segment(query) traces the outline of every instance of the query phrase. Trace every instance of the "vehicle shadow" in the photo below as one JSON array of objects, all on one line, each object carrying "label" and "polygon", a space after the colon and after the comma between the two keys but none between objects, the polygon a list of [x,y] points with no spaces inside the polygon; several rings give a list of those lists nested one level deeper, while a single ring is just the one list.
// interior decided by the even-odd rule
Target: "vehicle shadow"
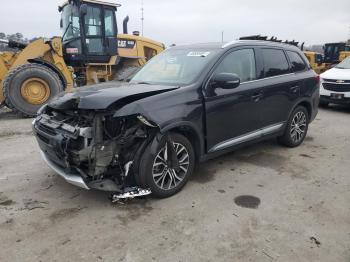
[{"label": "vehicle shadow", "polygon": [[225,154],[216,158],[210,160],[204,163],[200,163],[196,168],[195,172],[191,178],[190,181],[198,183],[207,183],[211,181],[215,180],[216,173],[222,170],[223,168],[230,172],[234,173],[238,171],[237,166],[238,163],[252,163],[259,166],[266,166],[271,168],[276,169],[280,168],[285,160],[284,156],[280,156],[279,151],[283,149],[283,147],[279,145],[275,139],[271,139],[259,143],[247,146]]},{"label": "vehicle shadow", "polygon": [[[286,164],[288,161],[288,156],[284,156],[285,147],[279,145],[275,138],[259,143],[247,146],[208,161],[197,165],[196,169],[189,182],[193,184],[205,184],[214,181],[220,173],[224,170],[233,174],[241,174],[247,163],[262,167],[267,167],[278,172],[286,168]],[[72,202],[76,205],[85,206],[88,208],[99,209],[109,208],[114,205],[125,211],[133,209],[139,209],[151,211],[152,205],[161,200],[155,198],[150,196],[128,200],[115,205],[110,201],[111,193],[94,190],[88,191],[76,188],[68,184],[60,178],[55,177],[56,190],[58,186],[66,201]],[[313,143],[313,137],[306,137],[305,142],[306,146]],[[179,197],[180,192],[177,196]]]},{"label": "vehicle shadow", "polygon": [[326,107],[320,107],[321,110],[323,110],[335,112],[344,113],[349,114],[350,112],[350,105],[341,105],[335,104],[331,104]]},{"label": "vehicle shadow", "polygon": [[19,117],[9,109],[6,107],[4,107],[0,109],[0,120],[4,119],[8,120],[9,119],[19,119]]}]

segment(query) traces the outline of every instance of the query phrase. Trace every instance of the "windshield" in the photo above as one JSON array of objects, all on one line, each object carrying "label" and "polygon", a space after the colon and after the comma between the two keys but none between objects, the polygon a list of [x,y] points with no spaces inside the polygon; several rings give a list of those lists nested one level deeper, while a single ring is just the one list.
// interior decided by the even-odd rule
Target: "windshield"
[{"label": "windshield", "polygon": [[80,37],[80,32],[79,15],[79,11],[77,6],[69,5],[67,5],[63,8],[62,13],[62,25],[63,25],[62,29],[62,33],[63,41],[66,41]]},{"label": "windshield", "polygon": [[347,58],[337,65],[335,68],[342,69],[350,69],[350,57]]},{"label": "windshield", "polygon": [[218,50],[192,50],[188,49],[184,50],[178,49],[170,49],[153,58],[138,72],[135,75],[130,82],[135,83],[163,84],[168,85],[185,85],[193,83],[217,51]]}]

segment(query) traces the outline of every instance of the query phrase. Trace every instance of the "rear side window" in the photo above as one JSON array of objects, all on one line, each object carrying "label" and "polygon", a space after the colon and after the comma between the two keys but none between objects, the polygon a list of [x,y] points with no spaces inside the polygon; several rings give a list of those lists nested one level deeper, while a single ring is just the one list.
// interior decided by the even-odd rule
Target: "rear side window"
[{"label": "rear side window", "polygon": [[291,51],[287,51],[287,54],[289,58],[291,64],[291,68],[292,72],[297,72],[304,71],[306,69],[306,65],[304,61],[298,53]]},{"label": "rear side window", "polygon": [[286,57],[283,51],[278,49],[262,49],[263,58],[264,62],[264,67],[265,77],[271,77],[285,74],[289,73],[289,65]]},{"label": "rear side window", "polygon": [[240,50],[234,51],[227,55],[219,65],[215,71],[215,73],[232,73],[237,74],[240,78],[242,83],[243,82],[251,81],[256,79],[256,69],[255,54],[253,49],[244,49]]}]

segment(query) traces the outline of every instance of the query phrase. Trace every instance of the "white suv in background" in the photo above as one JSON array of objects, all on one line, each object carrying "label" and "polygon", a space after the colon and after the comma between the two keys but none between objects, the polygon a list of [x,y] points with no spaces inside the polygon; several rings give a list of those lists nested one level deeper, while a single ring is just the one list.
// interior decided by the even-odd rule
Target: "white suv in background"
[{"label": "white suv in background", "polygon": [[320,103],[321,106],[326,106],[330,103],[339,104],[350,104],[350,56],[344,60],[339,64],[333,68],[321,74]]}]

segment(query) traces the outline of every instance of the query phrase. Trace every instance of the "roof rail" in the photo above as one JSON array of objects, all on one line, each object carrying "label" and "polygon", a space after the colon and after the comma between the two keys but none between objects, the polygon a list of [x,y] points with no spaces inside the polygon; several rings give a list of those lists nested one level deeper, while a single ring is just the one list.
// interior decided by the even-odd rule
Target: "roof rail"
[{"label": "roof rail", "polygon": [[240,37],[239,40],[250,40],[267,41],[281,43],[292,45],[298,47],[299,43],[294,40],[290,41],[286,40],[287,41],[280,40],[276,37],[272,36],[273,37],[269,38],[267,36],[255,35],[251,35],[253,36],[248,36]]}]

